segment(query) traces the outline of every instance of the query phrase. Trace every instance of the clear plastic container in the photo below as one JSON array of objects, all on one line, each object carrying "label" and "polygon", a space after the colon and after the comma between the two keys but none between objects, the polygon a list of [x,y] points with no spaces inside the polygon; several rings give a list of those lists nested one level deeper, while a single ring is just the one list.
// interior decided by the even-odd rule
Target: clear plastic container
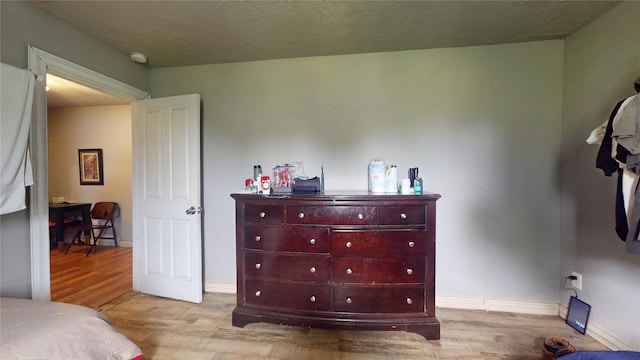
[{"label": "clear plastic container", "polygon": [[368,170],[369,178],[369,191],[373,193],[385,193],[386,175],[386,168],[384,160],[372,160],[369,164]]}]

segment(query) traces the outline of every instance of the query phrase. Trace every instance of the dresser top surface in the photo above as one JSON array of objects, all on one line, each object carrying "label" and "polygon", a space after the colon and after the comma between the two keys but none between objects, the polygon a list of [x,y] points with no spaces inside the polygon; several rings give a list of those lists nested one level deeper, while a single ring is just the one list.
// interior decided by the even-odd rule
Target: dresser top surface
[{"label": "dresser top surface", "polygon": [[388,193],[373,193],[366,191],[326,191],[323,193],[303,193],[281,194],[272,194],[268,195],[249,193],[232,193],[231,197],[237,200],[279,199],[286,199],[308,201],[415,201],[420,202],[437,200],[442,196],[439,194],[426,192],[420,195],[410,194]]}]

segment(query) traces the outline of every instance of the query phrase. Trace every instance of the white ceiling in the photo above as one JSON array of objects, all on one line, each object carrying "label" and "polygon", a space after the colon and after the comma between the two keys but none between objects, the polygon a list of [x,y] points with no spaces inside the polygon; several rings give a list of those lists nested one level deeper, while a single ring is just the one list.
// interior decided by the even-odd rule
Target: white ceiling
[{"label": "white ceiling", "polygon": [[33,1],[33,5],[123,53],[142,52],[149,58],[147,66],[151,68],[303,57],[496,44],[564,38],[616,6],[620,1],[326,1],[103,1]]},{"label": "white ceiling", "polygon": [[92,106],[109,105],[120,105],[129,104],[130,100],[111,95],[101,91],[93,89],[51,74],[47,74],[47,103],[48,107]]}]

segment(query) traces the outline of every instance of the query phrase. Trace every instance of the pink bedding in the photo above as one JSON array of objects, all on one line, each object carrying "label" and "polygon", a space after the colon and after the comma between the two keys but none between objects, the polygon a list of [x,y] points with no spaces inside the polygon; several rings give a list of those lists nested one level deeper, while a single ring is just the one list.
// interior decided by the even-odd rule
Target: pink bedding
[{"label": "pink bedding", "polygon": [[112,327],[105,316],[99,312],[83,306],[54,302],[7,298],[0,298],[0,359],[6,360],[21,359],[80,359],[85,360],[89,359],[140,360],[143,356],[139,347],[125,336]]}]

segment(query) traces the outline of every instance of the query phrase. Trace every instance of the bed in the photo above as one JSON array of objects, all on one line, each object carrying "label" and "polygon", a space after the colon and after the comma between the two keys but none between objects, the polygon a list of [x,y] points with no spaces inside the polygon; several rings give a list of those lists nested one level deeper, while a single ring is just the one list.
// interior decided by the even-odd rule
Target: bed
[{"label": "bed", "polygon": [[142,360],[143,354],[139,347],[125,336],[112,327],[105,316],[99,312],[84,306],[54,302],[9,298],[2,297],[0,301],[0,358],[4,360],[23,359],[84,359]]}]

